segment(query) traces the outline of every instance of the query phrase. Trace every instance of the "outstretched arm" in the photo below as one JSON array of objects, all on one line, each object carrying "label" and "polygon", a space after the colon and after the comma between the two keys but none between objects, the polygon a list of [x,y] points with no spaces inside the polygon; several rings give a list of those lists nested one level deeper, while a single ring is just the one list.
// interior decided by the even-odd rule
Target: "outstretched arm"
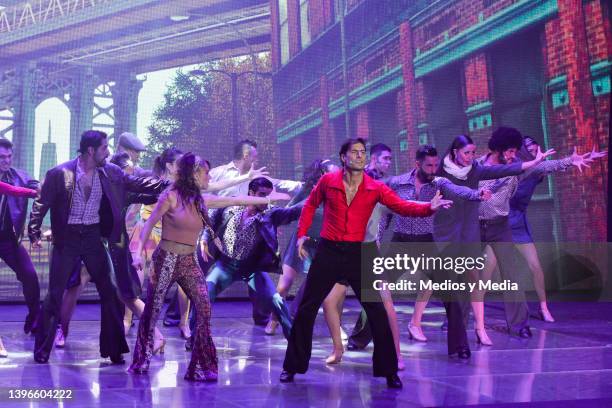
[{"label": "outstretched arm", "polygon": [[392,189],[385,185],[381,185],[381,187],[379,198],[380,203],[384,205],[394,212],[405,217],[427,217],[433,215],[434,209],[430,203],[405,200],[401,199]]},{"label": "outstretched arm", "polygon": [[298,221],[297,238],[296,245],[298,249],[298,257],[303,260],[309,255],[304,247],[304,244],[308,238],[307,233],[312,223],[316,211],[324,199],[328,178],[325,174],[319,181],[310,193],[304,204]]},{"label": "outstretched arm", "polygon": [[573,153],[565,158],[558,160],[545,160],[541,162],[527,171],[521,176],[524,178],[531,176],[536,177],[540,177],[554,172],[563,171],[572,166],[575,166],[581,173],[583,167],[590,167],[590,164],[596,159],[606,156],[607,151],[598,152],[593,149],[593,151],[578,155],[576,147],[574,147]]},{"label": "outstretched arm", "polygon": [[131,206],[129,205],[137,204],[152,205],[157,203],[158,199],[157,195],[142,194],[132,193],[127,193],[126,206]]},{"label": "outstretched arm", "polygon": [[157,195],[161,194],[172,182],[166,180],[162,180],[152,177],[138,177],[130,175],[123,173],[123,182],[127,191],[135,193],[139,193]]},{"label": "outstretched arm", "polygon": [[449,199],[454,200],[481,201],[483,197],[483,191],[475,190],[464,186],[460,186],[453,183],[449,180],[443,177],[435,177],[434,183],[441,192],[443,196]]},{"label": "outstretched arm", "polygon": [[266,170],[265,172],[266,167],[255,169],[253,165],[252,165],[248,173],[232,178],[209,182],[208,188],[204,191],[209,193],[216,192],[220,191],[251,180],[255,178],[265,176],[269,174]]},{"label": "outstretched arm", "polygon": [[0,194],[11,195],[9,196],[20,197],[35,198],[37,195],[37,191],[32,189],[16,186],[0,181]]},{"label": "outstretched arm", "polygon": [[303,183],[298,181],[288,180],[271,179],[275,188],[276,189],[287,193],[292,195],[298,193],[302,187]]},{"label": "outstretched arm", "polygon": [[317,209],[323,201],[324,197],[324,192],[327,185],[327,179],[324,175],[312,190],[304,203],[298,223],[297,235],[298,241],[302,238],[307,237],[307,233],[312,223],[314,215]]},{"label": "outstretched arm", "polygon": [[286,208],[273,208],[270,212],[269,216],[270,216],[273,224],[277,226],[289,224],[294,221],[298,220],[302,210],[303,205],[296,205]]},{"label": "outstretched arm", "polygon": [[289,201],[290,197],[285,193],[272,192],[269,196],[265,197],[247,196],[237,196],[233,197],[215,196],[207,194],[203,194],[203,196],[205,203],[208,208],[222,208],[232,206],[261,205],[274,203],[280,201]]}]

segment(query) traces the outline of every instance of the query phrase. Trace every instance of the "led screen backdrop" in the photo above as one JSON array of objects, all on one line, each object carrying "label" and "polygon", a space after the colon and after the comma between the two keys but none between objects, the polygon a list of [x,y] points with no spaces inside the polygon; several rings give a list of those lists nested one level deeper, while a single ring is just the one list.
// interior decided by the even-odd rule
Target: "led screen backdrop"
[{"label": "led screen backdrop", "polygon": [[[30,2],[0,1],[0,135],[14,141],[14,165],[40,178],[55,164],[75,157],[79,134],[88,127],[103,130],[111,136],[111,146],[122,131],[135,132],[148,146],[140,165],[147,169],[161,149],[173,145],[202,154],[215,166],[230,162],[234,143],[245,138],[258,142],[259,163],[277,178],[301,179],[305,168],[318,157],[336,160],[340,144],[348,135],[366,138],[369,145],[383,142],[393,149],[392,174],[401,174],[414,167],[414,152],[420,144],[433,144],[442,154],[456,135],[467,134],[475,140],[479,154],[485,154],[489,135],[498,126],[513,126],[548,148],[557,149],[556,159],[570,155],[575,147],[580,152],[608,149],[609,137],[612,42],[609,2],[598,0],[414,0],[348,0],[342,13],[335,0],[208,1],[203,2],[155,1]],[[581,173],[573,169],[546,178],[538,187],[528,212],[534,237],[541,242],[605,242],[607,233],[608,161],[604,158]],[[21,300],[21,289],[12,272],[2,264],[0,300]],[[46,249],[31,252],[45,291],[48,256]]]}]

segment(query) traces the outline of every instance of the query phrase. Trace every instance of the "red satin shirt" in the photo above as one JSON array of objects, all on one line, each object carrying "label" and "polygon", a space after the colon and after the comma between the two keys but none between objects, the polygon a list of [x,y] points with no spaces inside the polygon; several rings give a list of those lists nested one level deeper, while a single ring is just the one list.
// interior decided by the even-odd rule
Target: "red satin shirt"
[{"label": "red satin shirt", "polygon": [[431,216],[433,212],[429,203],[423,203],[402,200],[393,190],[383,183],[375,180],[364,173],[362,181],[350,205],[347,204],[346,195],[343,180],[343,170],[323,175],[308,197],[302,211],[298,225],[298,238],[305,236],[312,222],[313,217],[316,210],[322,202],[324,203],[323,226],[320,234],[322,238],[333,241],[360,242],[364,239],[368,221],[376,204],[380,203],[402,216],[421,217]]}]

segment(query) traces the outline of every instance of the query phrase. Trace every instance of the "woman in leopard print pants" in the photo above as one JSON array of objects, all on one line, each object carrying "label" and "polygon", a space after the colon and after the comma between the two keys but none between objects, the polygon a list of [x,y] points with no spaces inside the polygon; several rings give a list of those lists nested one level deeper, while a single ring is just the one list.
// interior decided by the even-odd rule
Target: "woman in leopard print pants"
[{"label": "woman in leopard print pants", "polygon": [[[184,378],[191,381],[217,381],[218,367],[216,352],[210,329],[211,308],[203,272],[199,268],[195,253],[197,241],[203,228],[211,228],[205,207],[220,208],[236,205],[265,204],[272,200],[289,200],[288,196],[276,193],[271,197],[228,197],[202,196],[200,192],[208,187],[210,164],[191,153],[186,153],[178,162],[178,168],[176,180],[160,197],[155,209],[145,224],[141,232],[139,247],[133,257],[135,268],[142,268],[143,264],[142,255],[143,243],[147,241],[153,227],[158,221],[162,220],[162,240],[153,255],[154,269],[149,281],[148,298],[144,311],[139,323],[138,332],[132,363],[128,371],[132,373],[147,373],[153,350],[155,325],[163,304],[166,293],[171,284],[176,281],[186,293],[195,307],[197,316],[191,360]],[[159,352],[163,353],[163,344]]]}]

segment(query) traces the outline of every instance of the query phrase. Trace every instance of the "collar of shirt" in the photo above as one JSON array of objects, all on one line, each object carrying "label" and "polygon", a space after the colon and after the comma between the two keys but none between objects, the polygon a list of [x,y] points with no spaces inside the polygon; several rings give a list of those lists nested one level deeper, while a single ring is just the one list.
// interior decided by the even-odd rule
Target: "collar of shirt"
[{"label": "collar of shirt", "polygon": [[[410,172],[395,177],[390,183],[390,185],[395,186],[407,186],[412,187],[416,189],[416,169],[414,169]],[[437,189],[437,182],[441,177],[435,177],[433,181],[428,182],[422,184],[421,188],[432,188]]]},{"label": "collar of shirt", "polygon": [[229,170],[235,170],[239,171],[238,167],[235,164],[233,160],[226,165],[226,171]]},{"label": "collar of shirt", "polygon": [[227,174],[233,174],[240,175],[240,169],[235,165],[234,161],[230,161],[228,164],[224,165],[221,173],[225,176],[227,176]]},{"label": "collar of shirt", "polygon": [[[240,175],[240,170],[235,166],[234,161],[230,161],[229,163],[222,165],[216,167],[210,170],[209,175],[210,173],[210,180],[214,182],[238,176]],[[233,188],[223,189],[222,191],[229,190]]]},{"label": "collar of shirt", "polygon": [[[328,184],[329,187],[339,189],[345,191],[344,183],[343,182],[343,177],[346,171],[342,170],[337,172],[330,176],[330,180]],[[358,188],[357,195],[362,189],[371,190],[377,190],[378,188],[375,181],[369,176],[364,171],[363,175],[363,179]]]},{"label": "collar of shirt", "polygon": [[367,166],[364,170],[364,173],[376,180],[380,179],[384,177],[383,173],[374,167]]},{"label": "collar of shirt", "polygon": [[77,158],[76,165],[75,177],[77,180],[85,174],[81,166],[81,158],[80,156]]},{"label": "collar of shirt", "polygon": [[396,176],[392,182],[392,184],[400,185],[404,185],[415,186],[416,184],[415,180],[416,178],[416,169],[411,170],[413,171]]},{"label": "collar of shirt", "polygon": [[11,172],[10,168],[8,171],[2,173],[0,177],[1,180],[7,183],[12,184],[13,182],[13,177],[11,173]]},{"label": "collar of shirt", "polygon": [[[86,174],[80,164],[81,160],[80,155],[77,159],[76,166],[75,181],[79,181],[81,177],[82,177]],[[107,175],[105,170],[104,167],[97,167],[95,168],[94,169],[94,173],[92,177],[92,186],[94,182],[95,184],[95,179],[99,179],[99,172],[100,172],[106,177]]]},{"label": "collar of shirt", "polygon": [[[239,220],[242,221],[244,214],[247,209],[245,206],[232,206],[226,208],[227,213],[230,218],[238,217]],[[258,212],[254,215],[246,217],[249,220],[253,219],[254,220],[260,220],[262,217],[264,213],[262,212]]]},{"label": "collar of shirt", "polygon": [[[75,176],[76,180],[78,180],[87,173],[83,170],[81,163],[82,163],[81,157],[79,156],[76,161],[76,169]],[[97,167],[95,168],[94,169],[94,173],[93,177],[95,178],[98,174],[99,170],[103,172],[104,172],[104,168],[102,167]]]}]

